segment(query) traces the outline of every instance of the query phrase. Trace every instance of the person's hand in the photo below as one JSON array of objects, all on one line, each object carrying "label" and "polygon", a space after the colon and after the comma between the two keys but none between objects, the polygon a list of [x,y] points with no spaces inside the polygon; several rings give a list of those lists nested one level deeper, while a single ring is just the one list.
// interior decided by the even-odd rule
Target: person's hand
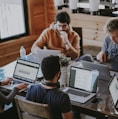
[{"label": "person's hand", "polygon": [[102,63],[106,62],[106,53],[105,53],[101,51],[97,56],[96,59],[97,57],[97,61],[98,60]]},{"label": "person's hand", "polygon": [[63,39],[64,43],[69,43],[68,38],[68,34],[64,31],[60,31],[61,38]]},{"label": "person's hand", "polygon": [[64,31],[60,31],[61,37],[65,45],[67,51],[70,47],[71,47],[71,45],[68,39],[68,34]]},{"label": "person's hand", "polygon": [[6,85],[10,84],[10,82],[14,79],[10,78],[8,78],[1,82],[2,85]]},{"label": "person's hand", "polygon": [[27,88],[28,84],[24,83],[21,83],[19,84],[15,87],[19,89],[18,90],[24,89]]}]

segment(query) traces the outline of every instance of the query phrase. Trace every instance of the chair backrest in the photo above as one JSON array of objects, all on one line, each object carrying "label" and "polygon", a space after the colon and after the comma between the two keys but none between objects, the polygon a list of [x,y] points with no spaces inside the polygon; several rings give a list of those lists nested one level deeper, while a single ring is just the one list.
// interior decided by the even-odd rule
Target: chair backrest
[{"label": "chair backrest", "polygon": [[15,99],[16,106],[18,113],[19,119],[45,119],[43,118],[48,119],[52,119],[51,116],[50,110],[49,109],[48,104],[46,104],[38,103],[26,100],[25,97],[17,95],[16,94]]},{"label": "chair backrest", "polygon": [[83,41],[82,28],[80,27],[72,27],[75,32],[77,32],[80,37],[80,45],[79,43],[80,47],[80,56],[83,55]]}]

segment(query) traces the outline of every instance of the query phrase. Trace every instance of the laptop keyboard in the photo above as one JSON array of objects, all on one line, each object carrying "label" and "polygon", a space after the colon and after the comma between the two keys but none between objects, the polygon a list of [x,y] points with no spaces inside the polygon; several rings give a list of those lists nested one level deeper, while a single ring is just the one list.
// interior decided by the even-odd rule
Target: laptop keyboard
[{"label": "laptop keyboard", "polygon": [[81,96],[83,97],[87,97],[89,94],[85,92],[78,91],[72,90],[69,89],[67,92],[68,93]]}]

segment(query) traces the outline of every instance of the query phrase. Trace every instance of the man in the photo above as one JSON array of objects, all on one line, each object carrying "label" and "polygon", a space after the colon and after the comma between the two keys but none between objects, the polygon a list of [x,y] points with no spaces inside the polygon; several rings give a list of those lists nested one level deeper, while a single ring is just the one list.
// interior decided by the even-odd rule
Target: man
[{"label": "man", "polygon": [[55,22],[50,25],[50,27],[44,30],[38,39],[39,40],[36,40],[32,47],[31,51],[34,52],[35,52],[37,48],[39,48],[43,49],[44,45],[45,46],[49,49],[51,49],[60,50],[62,54],[67,55],[65,56],[69,56],[73,59],[77,58],[78,57],[80,53],[80,49],[79,42],[80,38],[76,32],[72,30],[72,27],[70,25],[70,17],[67,12],[61,12],[57,14],[55,18]]},{"label": "man", "polygon": [[[7,104],[11,104],[9,103],[13,102],[14,98],[18,92],[18,91],[27,87],[28,86],[24,83],[22,83],[18,84],[8,95],[4,95],[1,91],[0,94],[0,119],[9,119],[10,117],[13,118],[17,119],[18,117],[16,109],[14,106],[8,109],[9,110],[4,110],[4,105]],[[0,82],[0,85],[6,85],[10,84],[10,82],[14,79],[10,78],[7,78],[7,79]]]},{"label": "man", "polygon": [[71,109],[71,105],[69,97],[66,93],[62,92],[58,87],[58,81],[60,77],[61,72],[60,71],[60,66],[59,57],[57,56],[51,56],[44,58],[41,64],[42,74],[43,72],[44,79],[41,83],[36,85],[32,85],[28,90],[27,94],[26,95],[26,99],[32,101],[42,103],[48,104],[51,110],[52,115],[52,119],[71,119],[73,118]]},{"label": "man", "polygon": [[106,31],[107,35],[105,38],[103,45],[101,50],[97,56],[97,60],[98,60],[102,63],[104,63],[108,61],[109,59],[110,61],[112,71],[113,70],[118,71],[118,18],[113,18],[109,20],[108,20],[105,25],[104,30]]}]

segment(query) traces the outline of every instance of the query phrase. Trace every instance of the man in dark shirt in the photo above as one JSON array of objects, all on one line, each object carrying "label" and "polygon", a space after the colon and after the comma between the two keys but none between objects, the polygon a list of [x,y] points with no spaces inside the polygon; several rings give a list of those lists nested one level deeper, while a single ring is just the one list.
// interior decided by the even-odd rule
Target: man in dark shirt
[{"label": "man in dark shirt", "polygon": [[71,109],[71,105],[69,97],[66,93],[62,92],[58,87],[58,81],[60,77],[60,68],[59,57],[57,56],[50,56],[45,58],[44,58],[41,64],[42,74],[43,72],[44,79],[41,83],[36,85],[32,85],[29,89],[26,95],[26,99],[32,101],[42,103],[48,104],[50,108],[52,115],[53,119],[72,119],[73,117]]}]

